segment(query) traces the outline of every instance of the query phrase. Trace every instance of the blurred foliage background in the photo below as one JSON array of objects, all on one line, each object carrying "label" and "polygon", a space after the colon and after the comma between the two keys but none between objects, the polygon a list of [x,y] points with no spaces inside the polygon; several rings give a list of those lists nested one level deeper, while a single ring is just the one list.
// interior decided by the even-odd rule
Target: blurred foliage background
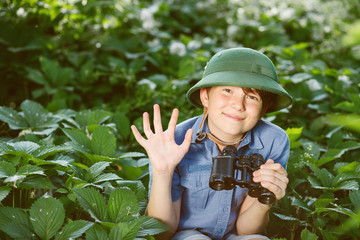
[{"label": "blurred foliage background", "polygon": [[[130,155],[128,160],[123,154],[134,152],[143,152],[130,133],[130,124],[136,124],[140,129],[142,112],[151,111],[153,103],[161,104],[165,124],[175,106],[180,110],[179,122],[202,112],[188,103],[184,94],[200,78],[204,67],[211,56],[221,49],[243,46],[260,50],[270,57],[276,66],[281,83],[294,98],[294,105],[288,109],[264,116],[268,120],[286,129],[291,141],[291,152],[288,167],[290,181],[287,196],[275,205],[267,233],[271,238],[298,239],[360,239],[360,196],[359,191],[360,161],[359,144],[360,124],[360,4],[358,0],[305,0],[301,1],[281,0],[162,0],[42,0],[0,1],[0,107],[0,138],[3,143],[0,158],[5,162],[10,160],[9,144],[28,141],[42,145],[45,139],[52,139],[51,145],[58,147],[71,139],[72,143],[67,145],[66,151],[79,153],[86,157],[72,157],[72,162],[80,162],[90,167],[98,161],[110,162],[118,171],[110,171],[125,180],[138,180],[147,186],[146,162],[137,155]],[[111,143],[111,151],[99,149],[82,148],[72,142],[86,136],[99,135],[100,131]],[[11,189],[4,195],[2,205],[7,206],[7,200],[16,189]],[[58,159],[64,150],[56,149],[53,158]],[[36,159],[49,160],[45,155],[31,155]],[[98,126],[112,129],[110,138],[102,127],[96,130]],[[12,186],[13,181],[3,181],[2,186]],[[66,208],[73,199],[62,200]],[[48,193],[58,186],[46,186]],[[19,123],[8,118],[17,115]],[[74,167],[68,169],[70,179]],[[81,134],[74,130],[59,130],[64,129],[79,129]],[[30,115],[37,112],[43,115]],[[29,162],[36,165],[40,162]]]}]

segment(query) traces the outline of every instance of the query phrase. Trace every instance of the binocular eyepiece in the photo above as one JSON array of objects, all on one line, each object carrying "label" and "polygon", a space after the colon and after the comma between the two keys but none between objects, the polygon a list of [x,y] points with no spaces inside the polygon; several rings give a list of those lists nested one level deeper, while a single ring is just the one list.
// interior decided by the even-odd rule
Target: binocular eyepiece
[{"label": "binocular eyepiece", "polygon": [[[274,194],[266,188],[262,187],[260,183],[253,182],[252,177],[252,173],[260,168],[260,166],[265,163],[262,155],[256,153],[249,156],[243,155],[237,156],[237,150],[234,146],[230,145],[224,148],[222,154],[218,156],[213,158],[213,164],[211,174],[209,181],[209,186],[213,189],[217,191],[224,190],[229,190],[233,189],[237,184],[241,187],[250,189],[248,193],[250,197],[258,198],[259,202],[266,204],[272,204],[276,198]],[[235,170],[238,170],[241,175],[240,181],[234,178],[235,174]]]}]

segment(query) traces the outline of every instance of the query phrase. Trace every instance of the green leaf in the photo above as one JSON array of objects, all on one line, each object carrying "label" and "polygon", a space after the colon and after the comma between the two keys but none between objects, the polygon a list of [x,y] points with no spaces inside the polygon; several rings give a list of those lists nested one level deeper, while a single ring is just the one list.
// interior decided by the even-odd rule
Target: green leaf
[{"label": "green leaf", "polygon": [[15,151],[24,153],[31,154],[41,146],[39,144],[29,141],[20,141],[11,144]]},{"label": "green leaf", "polygon": [[109,236],[109,240],[115,240],[119,239],[124,240],[131,240],[135,239],[140,227],[140,224],[137,222],[126,223],[120,222],[122,223],[119,223],[115,226],[111,228]]},{"label": "green leaf", "polygon": [[125,222],[130,220],[132,219],[138,214],[139,208],[135,194],[129,189],[127,188],[118,188],[111,193],[108,203],[108,209],[109,217],[111,221],[116,223],[122,221],[120,222]]},{"label": "green leaf", "polygon": [[40,198],[35,201],[29,211],[30,215],[30,219],[34,230],[37,235],[42,239],[51,239],[61,227],[63,225],[65,216],[65,211],[62,204],[59,200],[52,198]]},{"label": "green leaf", "polygon": [[21,209],[8,207],[0,207],[0,229],[6,233],[11,237],[15,239],[31,239],[33,234],[31,228],[29,217],[27,213],[25,213],[25,211]]},{"label": "green leaf", "polygon": [[98,176],[94,179],[93,180],[92,182],[98,184],[104,182],[112,181],[117,180],[121,180],[121,178],[117,175],[113,173],[106,173],[102,174]]},{"label": "green leaf", "polygon": [[141,226],[139,231],[137,235],[139,237],[144,237],[148,235],[154,235],[170,230],[164,223],[153,218],[146,216],[142,216],[138,219],[141,221]]},{"label": "green leaf", "polygon": [[301,232],[301,240],[317,240],[318,238],[315,234],[310,232],[309,230],[305,229]]},{"label": "green leaf", "polygon": [[21,166],[18,171],[18,174],[25,175],[30,175],[34,174],[45,175],[44,173],[44,169],[40,167],[33,165],[28,164]]},{"label": "green leaf", "polygon": [[69,223],[65,225],[63,229],[57,234],[55,238],[56,240],[60,240],[75,239],[79,237],[84,233],[91,227],[95,224],[94,223],[82,220],[78,220]]},{"label": "green leaf", "polygon": [[95,223],[87,232],[86,230],[86,240],[92,240],[107,239],[108,237],[106,230],[101,226],[99,224]]},{"label": "green leaf", "polygon": [[16,169],[13,164],[9,163],[10,162],[1,161],[0,164],[0,178],[4,178],[12,176],[16,174]]},{"label": "green leaf", "polygon": [[25,118],[29,125],[32,129],[36,128],[46,121],[48,118],[48,111],[41,105],[40,104],[30,100],[25,100],[25,101],[21,103],[20,107],[23,112],[25,116]]},{"label": "green leaf", "polygon": [[289,128],[285,130],[289,138],[290,142],[290,148],[292,149],[296,148],[300,146],[300,143],[296,140],[301,136],[302,130],[304,128]]},{"label": "green leaf", "polygon": [[127,139],[129,137],[130,133],[130,122],[128,118],[127,118],[125,114],[118,112],[114,114],[113,119],[114,123],[116,124],[116,128],[120,135],[123,139]]},{"label": "green leaf", "polygon": [[41,146],[32,154],[37,158],[43,159],[47,158],[47,157],[55,154],[58,153],[71,150],[71,148],[67,146]]},{"label": "green leaf", "polygon": [[73,189],[73,190],[77,197],[77,199],[84,210],[88,212],[96,221],[106,221],[107,217],[106,207],[106,203],[104,198],[99,192],[94,189],[90,188],[84,188],[80,189]]},{"label": "green leaf", "polygon": [[11,188],[7,186],[4,186],[0,187],[0,204],[2,200],[5,199],[10,192],[11,190]]},{"label": "green leaf", "polygon": [[138,202],[142,200],[144,200],[147,195],[146,189],[142,182],[141,181],[137,181],[121,180],[123,181],[119,181],[118,184],[119,187],[126,187],[132,190],[135,194]]},{"label": "green leaf", "polygon": [[356,211],[359,211],[360,209],[360,192],[358,191],[352,191],[349,193],[349,197],[351,201],[354,206]]},{"label": "green leaf", "polygon": [[13,109],[6,107],[0,107],[0,120],[8,124],[10,129],[26,129],[28,126],[26,121],[18,112]]},{"label": "green leaf", "polygon": [[91,145],[90,140],[86,135],[86,134],[81,131],[82,130],[74,129],[62,129],[66,136],[67,136],[75,143],[80,147],[86,151],[91,149]]},{"label": "green leaf", "polygon": [[102,126],[98,126],[95,130],[92,136],[91,144],[91,148],[94,153],[98,155],[105,156],[109,156],[109,157],[113,156],[116,148],[116,139],[114,135],[110,133],[108,128]]},{"label": "green leaf", "polygon": [[98,162],[94,164],[89,168],[90,176],[91,174],[91,179],[94,179],[103,172],[103,170],[107,168],[110,164],[109,162]]},{"label": "green leaf", "polygon": [[100,110],[96,110],[96,111],[91,112],[88,117],[86,123],[87,121],[87,125],[97,125],[101,124],[107,120],[112,116],[112,113],[107,111]]},{"label": "green leaf", "polygon": [[126,178],[130,180],[134,180],[138,179],[141,175],[142,171],[141,168],[139,168],[131,166],[126,166],[128,167],[124,167],[124,173]]},{"label": "green leaf", "polygon": [[[50,189],[54,188],[54,185],[49,180],[47,176],[33,175],[29,175],[19,184],[19,188],[22,189],[32,189],[30,188],[39,189]],[[21,177],[23,177],[23,175],[18,175]]]},{"label": "green leaf", "polygon": [[145,155],[145,154],[137,152],[129,152],[125,153],[119,155],[121,156],[118,156],[119,159],[128,158],[144,157]]}]

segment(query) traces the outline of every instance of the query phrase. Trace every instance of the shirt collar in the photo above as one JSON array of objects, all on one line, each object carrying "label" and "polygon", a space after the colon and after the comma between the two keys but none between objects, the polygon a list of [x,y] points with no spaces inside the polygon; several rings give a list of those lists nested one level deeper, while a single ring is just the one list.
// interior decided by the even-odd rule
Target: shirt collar
[{"label": "shirt collar", "polygon": [[[250,150],[251,149],[263,149],[264,147],[263,143],[260,137],[260,133],[258,132],[256,127],[258,125],[255,125],[255,127],[252,129],[250,131],[244,139],[239,146],[239,148],[249,145]],[[196,143],[195,141],[197,137],[197,133],[199,129],[203,117],[202,113],[197,119],[195,123],[191,129],[193,130],[192,138],[192,142],[190,143]],[[203,123],[202,132],[210,132],[210,131],[207,124],[207,120]],[[206,138],[202,141],[204,142],[206,141],[210,141],[212,142],[210,139]],[[263,120],[258,120],[261,121]]]}]

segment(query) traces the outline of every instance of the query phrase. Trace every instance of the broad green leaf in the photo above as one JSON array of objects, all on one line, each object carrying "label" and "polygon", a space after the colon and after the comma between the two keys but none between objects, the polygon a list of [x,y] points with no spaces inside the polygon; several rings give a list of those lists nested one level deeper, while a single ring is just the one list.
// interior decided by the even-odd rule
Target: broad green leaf
[{"label": "broad green leaf", "polygon": [[[54,185],[49,180],[47,176],[35,175],[34,173],[33,175],[25,176],[27,177],[23,179],[19,185],[19,188],[22,189],[32,189],[30,188],[37,189],[50,189],[54,188]],[[19,177],[26,177],[23,175],[19,175]]]},{"label": "broad green leaf", "polygon": [[36,143],[28,141],[20,141],[18,142],[12,143],[11,145],[14,149],[16,151],[25,153],[30,154],[31,154],[41,146]]},{"label": "broad green leaf", "polygon": [[34,82],[39,84],[42,85],[48,85],[48,84],[42,73],[36,69],[30,68],[29,67],[25,67],[26,70],[28,74],[27,73],[27,78]]},{"label": "broad green leaf", "polygon": [[86,134],[81,131],[82,130],[74,129],[62,129],[65,134],[75,143],[83,149],[88,150],[92,149],[91,148],[91,145],[90,140],[86,135]]},{"label": "broad green leaf", "polygon": [[144,157],[145,155],[145,154],[137,152],[128,152],[126,153],[119,154],[121,155],[117,157],[120,159],[127,158],[129,158]]},{"label": "broad green leaf", "polygon": [[129,137],[130,133],[130,122],[129,120],[124,113],[122,113],[118,112],[114,114],[113,119],[114,123],[116,124],[116,128],[120,135],[123,139],[127,139]]},{"label": "broad green leaf", "polygon": [[131,180],[135,180],[139,178],[141,175],[142,171],[141,169],[136,167],[128,166],[129,167],[124,167],[124,173],[127,179]]},{"label": "broad green leaf", "polygon": [[144,200],[147,195],[146,189],[142,182],[141,181],[137,181],[121,180],[122,181],[118,181],[117,183],[119,187],[126,187],[132,190],[135,194],[138,202],[142,200]]},{"label": "broad green leaf", "polygon": [[0,107],[0,120],[8,124],[10,129],[26,129],[28,126],[26,121],[16,110],[6,107]]},{"label": "broad green leaf", "polygon": [[135,194],[130,189],[126,188],[118,188],[111,193],[108,203],[108,209],[109,217],[111,221],[116,223],[122,221],[120,222],[125,222],[130,220],[134,218],[134,217],[138,215],[139,208]]},{"label": "broad green leaf", "polygon": [[306,203],[299,199],[295,198],[292,201],[292,205],[295,206],[296,206],[305,210],[308,212],[312,212],[314,210],[310,208]]},{"label": "broad green leaf", "polygon": [[90,176],[91,174],[91,179],[94,179],[102,173],[104,169],[108,167],[111,164],[108,162],[98,162],[94,164],[89,168]]},{"label": "broad green leaf", "polygon": [[0,187],[0,204],[2,200],[5,199],[10,192],[11,190],[11,188],[7,186],[4,186]]},{"label": "broad green leaf", "polygon": [[153,218],[146,216],[142,216],[136,221],[140,221],[141,222],[141,226],[139,231],[137,235],[139,237],[144,237],[148,235],[154,235],[170,230],[164,223]]},{"label": "broad green leaf", "polygon": [[359,183],[357,181],[353,180],[350,180],[342,182],[341,183],[333,187],[337,190],[352,190],[356,191],[359,190]]},{"label": "broad green leaf", "polygon": [[91,148],[94,153],[98,155],[107,156],[111,157],[112,155],[113,157],[116,147],[116,139],[114,135],[110,133],[108,128],[102,126],[98,126],[95,130],[92,136],[91,143]]},{"label": "broad green leaf", "polygon": [[47,157],[55,154],[58,153],[71,150],[71,148],[67,146],[39,146],[41,147],[37,149],[36,152],[33,153],[36,158],[44,159],[47,158]]},{"label": "broad green leaf", "polygon": [[109,240],[119,240],[117,239],[126,240],[131,240],[135,239],[139,230],[140,226],[140,224],[136,222],[135,223],[131,222],[122,222],[120,223],[119,223],[115,226],[111,228],[109,236]]},{"label": "broad green leaf", "polygon": [[40,167],[33,165],[28,164],[21,166],[18,171],[18,174],[25,175],[33,175],[31,174],[45,175],[44,173],[44,169]]},{"label": "broad green leaf", "polygon": [[71,222],[67,224],[66,224],[56,236],[55,238],[56,240],[60,240],[75,239],[79,237],[88,230],[88,229],[94,225],[94,223],[82,220],[78,220],[76,221]]},{"label": "broad green leaf", "polygon": [[48,111],[41,105],[40,104],[30,100],[25,100],[25,101],[21,103],[20,107],[23,112],[25,116],[25,118],[31,128],[36,128],[46,121],[50,117]]},{"label": "broad green leaf", "polygon": [[33,233],[31,229],[31,226],[28,214],[22,209],[7,207],[0,207],[0,229],[5,232],[10,236],[15,239],[31,239]]},{"label": "broad green leaf", "polygon": [[0,163],[0,178],[4,178],[15,175],[16,173],[16,169],[14,165],[8,162],[2,161]]},{"label": "broad green leaf", "polygon": [[299,83],[303,81],[307,80],[313,77],[311,74],[305,73],[298,73],[294,74],[293,77],[292,75],[290,79],[291,79],[293,83]]},{"label": "broad green leaf", "polygon": [[356,211],[360,211],[360,192],[358,191],[352,191],[349,193],[349,197],[354,206]]},{"label": "broad green leaf", "polygon": [[332,179],[334,178],[333,174],[331,174],[328,170],[324,168],[320,169],[315,166],[312,164],[310,164],[311,169],[314,171],[314,176],[315,176],[321,181],[322,185],[322,186],[327,187],[331,187],[332,185]]},{"label": "broad green leaf", "polygon": [[107,239],[108,236],[106,230],[100,225],[96,223],[95,223],[90,229],[86,231],[86,240],[92,240]]},{"label": "broad green leaf", "polygon": [[106,207],[106,203],[104,198],[99,192],[94,189],[90,188],[82,188],[80,189],[73,189],[73,190],[77,197],[77,199],[84,210],[85,211],[89,212],[91,216],[92,217],[97,221],[106,221],[107,217]]},{"label": "broad green leaf", "polygon": [[30,219],[34,230],[37,235],[42,239],[51,239],[61,227],[63,225],[65,216],[65,211],[62,204],[59,200],[52,198],[40,198],[35,201],[29,211],[30,215]]},{"label": "broad green leaf", "polygon": [[360,165],[359,162],[353,161],[355,162],[352,162],[348,164],[344,165],[339,168],[338,169],[337,171],[340,175],[340,173],[349,172],[355,172],[356,168]]},{"label": "broad green leaf", "polygon": [[109,240],[115,240],[119,239],[123,240],[124,239],[123,234],[124,231],[126,235],[127,227],[127,225],[130,223],[119,223],[119,225],[117,226],[112,227],[109,234]]},{"label": "broad green leaf", "polygon": [[310,232],[309,230],[305,229],[301,232],[301,240],[317,240],[318,238],[315,234]]},{"label": "broad green leaf", "polygon": [[292,149],[296,148],[300,146],[300,143],[296,140],[301,136],[302,130],[304,128],[289,128],[285,130],[289,138],[290,144],[290,148]]},{"label": "broad green leaf", "polygon": [[95,183],[99,184],[99,183],[111,181],[117,180],[121,180],[121,178],[117,175],[113,173],[105,173],[103,174],[102,174],[98,176],[95,179],[94,178],[92,182]]},{"label": "broad green leaf", "polygon": [[103,123],[107,120],[112,116],[112,113],[107,111],[100,110],[96,110],[96,111],[91,112],[88,117],[87,121],[87,125],[98,125]]}]

